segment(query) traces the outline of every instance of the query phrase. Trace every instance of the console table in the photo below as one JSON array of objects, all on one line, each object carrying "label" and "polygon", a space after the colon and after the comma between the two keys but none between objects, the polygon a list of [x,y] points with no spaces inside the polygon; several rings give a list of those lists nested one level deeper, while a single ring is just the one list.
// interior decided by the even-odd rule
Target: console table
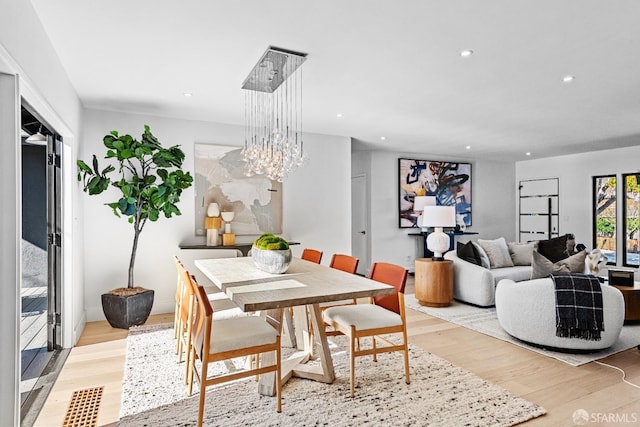
[{"label": "console table", "polygon": [[[182,243],[178,245],[180,249],[235,249],[240,251],[244,257],[248,256],[248,252],[251,250],[253,243],[240,244],[232,245],[225,245],[209,246],[204,244],[192,243]],[[289,246],[295,245],[299,245],[299,242],[288,242]]]}]

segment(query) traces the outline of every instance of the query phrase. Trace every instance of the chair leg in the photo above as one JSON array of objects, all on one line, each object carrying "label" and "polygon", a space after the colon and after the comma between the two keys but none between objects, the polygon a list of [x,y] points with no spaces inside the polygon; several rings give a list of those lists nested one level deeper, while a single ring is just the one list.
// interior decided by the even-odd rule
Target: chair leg
[{"label": "chair leg", "polygon": [[350,344],[350,397],[354,397],[355,392],[354,388],[355,378],[355,337],[354,339],[355,332],[355,328],[351,325]]},{"label": "chair leg", "polygon": [[207,365],[206,358],[203,358],[202,369],[200,376],[200,390],[199,403],[198,420],[197,427],[202,427],[203,423],[204,411],[205,399],[206,387],[207,371],[208,367]]},{"label": "chair leg", "polygon": [[178,337],[179,317],[179,307],[176,303],[175,309],[174,322],[174,339],[177,339]]},{"label": "chair leg", "polygon": [[194,377],[195,361],[195,352],[192,348],[188,352],[187,356],[188,372],[187,382],[188,388],[188,396],[192,396],[193,381]]},{"label": "chair leg", "polygon": [[372,336],[372,347],[374,351],[373,355],[373,361],[376,362],[377,362],[377,357],[376,348],[377,350],[376,343],[376,337],[374,336]]},{"label": "chair leg", "polygon": [[282,386],[281,363],[281,347],[279,342],[276,351],[276,359],[277,363],[276,376],[277,398],[277,413],[281,413],[282,411],[281,392]]},{"label": "chair leg", "polygon": [[404,346],[404,350],[405,372],[405,383],[410,384],[409,361],[408,347],[406,329],[403,332]]},{"label": "chair leg", "polygon": [[189,368],[190,370],[189,361],[189,355],[191,351],[191,347],[190,342],[186,342],[185,356],[186,360],[185,361],[185,384],[189,384]]},{"label": "chair leg", "polygon": [[188,349],[185,350],[183,347],[184,332],[182,326],[183,325],[180,325],[179,332],[179,334],[177,342],[177,347],[178,363],[180,363],[183,361],[182,357],[184,351],[188,351]]}]

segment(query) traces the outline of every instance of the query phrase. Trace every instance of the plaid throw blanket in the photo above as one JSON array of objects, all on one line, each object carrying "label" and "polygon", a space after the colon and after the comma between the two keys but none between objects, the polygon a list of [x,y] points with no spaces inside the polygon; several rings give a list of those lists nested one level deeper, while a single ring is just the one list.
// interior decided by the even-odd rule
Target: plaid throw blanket
[{"label": "plaid throw blanket", "polygon": [[560,337],[575,338],[598,341],[601,339],[601,332],[604,331],[602,294],[600,284],[597,278],[591,275],[568,273],[550,274],[555,284],[556,308],[556,336]]}]

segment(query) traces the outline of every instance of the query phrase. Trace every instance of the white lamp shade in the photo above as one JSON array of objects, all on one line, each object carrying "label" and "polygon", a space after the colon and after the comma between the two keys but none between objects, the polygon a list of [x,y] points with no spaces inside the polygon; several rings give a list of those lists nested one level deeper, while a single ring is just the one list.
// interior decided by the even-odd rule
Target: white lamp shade
[{"label": "white lamp shade", "polygon": [[428,205],[423,207],[422,220],[422,227],[454,227],[456,224],[455,207],[454,205],[444,206],[441,205],[435,206]]},{"label": "white lamp shade", "polygon": [[422,212],[425,206],[435,206],[436,204],[436,197],[434,196],[415,196],[414,198],[414,202],[413,211],[416,212]]}]

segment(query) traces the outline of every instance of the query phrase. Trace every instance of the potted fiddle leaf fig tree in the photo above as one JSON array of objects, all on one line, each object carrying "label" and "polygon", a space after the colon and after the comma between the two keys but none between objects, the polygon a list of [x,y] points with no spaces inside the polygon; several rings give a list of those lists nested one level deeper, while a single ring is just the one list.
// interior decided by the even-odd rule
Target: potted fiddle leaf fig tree
[{"label": "potted fiddle leaf fig tree", "polygon": [[181,170],[185,155],[178,145],[165,148],[151,132],[149,126],[145,125],[141,139],[137,140],[130,135],[119,135],[117,131],[113,131],[102,139],[107,151],[105,157],[111,164],[101,169],[97,158],[94,154],[91,166],[81,160],[77,160],[78,172],[78,180],[83,182],[83,190],[90,195],[97,195],[103,193],[110,187],[117,189],[118,194],[116,202],[106,203],[117,217],[125,216],[133,227],[133,239],[129,265],[127,286],[114,289],[102,295],[102,305],[105,316],[112,327],[127,329],[131,326],[143,324],[149,316],[153,303],[154,291],[134,285],[134,267],[140,234],[147,223],[157,221],[162,214],[166,218],[182,214],[177,206],[183,190],[191,186],[193,179],[189,172]]}]

